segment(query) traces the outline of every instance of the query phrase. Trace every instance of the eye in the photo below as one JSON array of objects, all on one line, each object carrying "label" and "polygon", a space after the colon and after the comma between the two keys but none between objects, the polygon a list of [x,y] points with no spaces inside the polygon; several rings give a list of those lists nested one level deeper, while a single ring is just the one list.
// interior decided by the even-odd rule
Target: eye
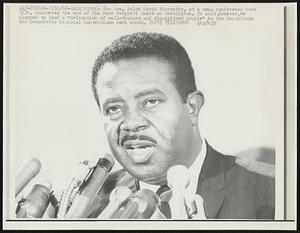
[{"label": "eye", "polygon": [[145,102],[144,100],[143,107],[147,109],[148,108],[152,108],[159,104],[161,101],[159,99],[155,98],[150,98],[152,99],[147,99]]},{"label": "eye", "polygon": [[110,116],[114,118],[118,117],[122,112],[123,111],[121,107],[122,106],[109,106],[111,107],[107,107],[105,110],[105,114]]}]

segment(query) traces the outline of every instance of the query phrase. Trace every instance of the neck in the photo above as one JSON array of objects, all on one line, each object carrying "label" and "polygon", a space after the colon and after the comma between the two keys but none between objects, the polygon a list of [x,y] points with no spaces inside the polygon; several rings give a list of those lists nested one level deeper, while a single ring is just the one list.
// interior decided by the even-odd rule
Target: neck
[{"label": "neck", "polygon": [[188,168],[193,164],[200,152],[203,144],[204,143],[201,137],[198,127],[195,127],[193,137],[191,149],[190,156],[188,161],[186,161],[185,166]]}]

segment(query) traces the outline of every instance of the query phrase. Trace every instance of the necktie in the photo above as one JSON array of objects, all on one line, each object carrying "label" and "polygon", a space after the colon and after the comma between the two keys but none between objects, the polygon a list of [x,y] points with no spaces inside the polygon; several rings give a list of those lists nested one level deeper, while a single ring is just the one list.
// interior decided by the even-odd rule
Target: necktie
[{"label": "necktie", "polygon": [[[196,195],[192,198],[193,199],[189,198],[186,200],[186,210],[188,215],[188,219],[199,219],[203,220],[206,219],[206,215],[203,200],[201,196],[200,195]],[[170,206],[168,202],[169,202],[172,196],[172,192],[170,188],[166,185],[164,185],[159,188],[156,192],[160,198],[160,204],[159,208],[161,213],[168,219],[172,218]]]},{"label": "necktie", "polygon": [[171,210],[168,201],[171,199],[172,193],[171,189],[166,185],[164,185],[160,187],[156,192],[160,198],[161,201],[160,204],[159,208],[162,213],[164,214],[167,219],[171,219]]}]

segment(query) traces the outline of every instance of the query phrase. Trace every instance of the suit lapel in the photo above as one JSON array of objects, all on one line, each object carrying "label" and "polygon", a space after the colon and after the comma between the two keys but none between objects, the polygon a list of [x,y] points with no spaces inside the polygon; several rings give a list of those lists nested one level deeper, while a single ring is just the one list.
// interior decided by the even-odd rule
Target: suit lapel
[{"label": "suit lapel", "polygon": [[216,151],[206,142],[207,148],[207,153],[200,174],[198,182],[197,194],[200,194],[203,199],[204,203],[204,207],[206,212],[207,218],[216,218],[221,207],[225,199],[226,195],[226,185],[225,174],[226,168],[231,165],[231,161],[226,159],[225,156]]}]

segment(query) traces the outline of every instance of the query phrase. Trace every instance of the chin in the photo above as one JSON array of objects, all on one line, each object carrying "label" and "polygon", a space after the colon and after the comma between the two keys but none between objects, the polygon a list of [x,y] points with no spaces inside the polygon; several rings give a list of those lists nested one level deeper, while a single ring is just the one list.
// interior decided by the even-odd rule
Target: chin
[{"label": "chin", "polygon": [[162,185],[167,184],[167,180],[166,175],[163,175],[159,177],[154,177],[148,178],[150,177],[144,178],[140,178],[142,177],[138,178],[138,179],[143,182],[154,185]]}]

